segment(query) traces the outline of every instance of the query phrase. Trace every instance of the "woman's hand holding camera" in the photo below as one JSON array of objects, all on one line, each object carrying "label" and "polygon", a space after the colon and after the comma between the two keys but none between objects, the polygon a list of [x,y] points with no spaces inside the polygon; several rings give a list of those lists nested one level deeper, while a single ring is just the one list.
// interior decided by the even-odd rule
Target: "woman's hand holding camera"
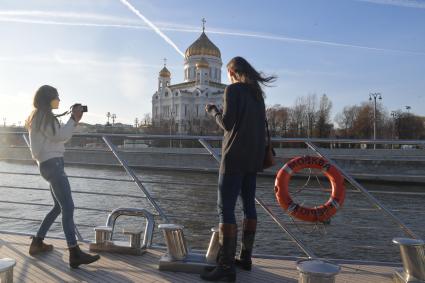
[{"label": "woman's hand holding camera", "polygon": [[216,105],[212,104],[207,104],[205,107],[205,111],[209,114],[213,116],[215,116],[218,112],[219,114],[219,111]]},{"label": "woman's hand holding camera", "polygon": [[71,117],[77,124],[81,119],[83,115],[83,110],[82,105],[74,105],[72,108]]}]

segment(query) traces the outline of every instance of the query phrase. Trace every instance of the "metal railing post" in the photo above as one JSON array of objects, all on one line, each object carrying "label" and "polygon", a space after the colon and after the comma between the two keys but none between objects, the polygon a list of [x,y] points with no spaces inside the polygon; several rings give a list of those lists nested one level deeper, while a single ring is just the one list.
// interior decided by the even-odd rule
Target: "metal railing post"
[{"label": "metal railing post", "polygon": [[102,138],[119,162],[123,167],[127,173],[129,175],[130,175],[133,180],[136,184],[142,191],[145,195],[146,197],[165,222],[169,222],[168,218],[159,206],[151,196],[148,190],[145,188],[132,169],[128,166],[127,161],[120,156],[116,147],[106,136],[102,136]]},{"label": "metal railing post", "polygon": [[418,236],[412,231],[397,217],[382,204],[374,197],[370,194],[366,188],[365,188],[347,173],[337,164],[333,161],[315,145],[308,141],[304,141],[308,146],[320,156],[324,158],[339,171],[340,171],[343,176],[356,188],[362,193],[364,194],[369,201],[386,214],[410,236],[418,240]]}]

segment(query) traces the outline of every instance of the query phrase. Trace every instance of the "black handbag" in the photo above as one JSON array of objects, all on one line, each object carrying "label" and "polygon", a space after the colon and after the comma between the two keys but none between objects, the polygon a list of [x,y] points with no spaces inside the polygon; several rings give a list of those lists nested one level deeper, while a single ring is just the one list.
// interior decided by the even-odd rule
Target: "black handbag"
[{"label": "black handbag", "polygon": [[263,169],[266,169],[271,167],[276,164],[274,157],[276,154],[273,148],[272,144],[267,120],[265,120],[265,123],[267,135],[267,139],[265,149],[265,153],[263,163]]}]

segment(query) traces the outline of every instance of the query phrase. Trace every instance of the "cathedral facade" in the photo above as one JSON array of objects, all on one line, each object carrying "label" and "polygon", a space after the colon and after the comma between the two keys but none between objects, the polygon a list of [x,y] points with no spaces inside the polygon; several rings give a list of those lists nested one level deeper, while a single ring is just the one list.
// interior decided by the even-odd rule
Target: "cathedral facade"
[{"label": "cathedral facade", "polygon": [[165,65],[159,73],[158,82],[158,88],[152,97],[152,125],[155,127],[169,128],[169,131],[176,134],[202,134],[212,120],[205,112],[205,105],[209,103],[217,105],[221,110],[224,90],[226,85],[221,83],[221,71],[222,63],[220,51],[217,46],[212,43],[203,30],[202,34],[193,44],[189,46],[185,52],[184,67],[184,82],[175,84],[171,84],[171,74]]}]

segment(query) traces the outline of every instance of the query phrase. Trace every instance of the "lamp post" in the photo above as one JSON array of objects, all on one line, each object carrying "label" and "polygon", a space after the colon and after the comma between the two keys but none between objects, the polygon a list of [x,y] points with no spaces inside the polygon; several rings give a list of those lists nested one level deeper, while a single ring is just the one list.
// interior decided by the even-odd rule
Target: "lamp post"
[{"label": "lamp post", "polygon": [[139,120],[136,116],[134,123],[135,121],[135,132],[138,133],[139,121]]},{"label": "lamp post", "polygon": [[405,108],[407,111],[409,115],[411,107],[411,106],[406,105]]},{"label": "lamp post", "polygon": [[172,127],[174,127],[174,112],[175,114],[174,110],[171,110],[170,113],[171,118],[170,116],[169,130],[170,140],[169,145],[170,149],[172,146],[172,141],[171,137],[172,133]]},{"label": "lamp post", "polygon": [[310,138],[311,126],[311,119],[313,114],[310,112],[308,112],[307,115],[307,138]]},{"label": "lamp post", "polygon": [[[369,96],[369,100],[372,101],[373,99],[374,103],[374,110],[373,115],[374,113],[373,122],[373,140],[376,141],[376,112],[377,105],[376,101],[377,99],[382,100],[382,97],[380,93],[370,93]],[[376,149],[376,142],[374,144],[374,149]]]},{"label": "lamp post", "polygon": [[107,121],[107,125],[106,123],[107,127],[110,123],[109,122],[110,116],[111,118],[111,113],[109,112],[106,113]]},{"label": "lamp post", "polygon": [[[393,119],[393,129],[392,138],[395,139],[396,135],[396,120],[400,117],[400,113],[396,111],[391,111],[391,115]],[[393,145],[392,146],[393,148]]]},{"label": "lamp post", "polygon": [[112,120],[112,126],[116,125],[115,124],[115,119],[117,118],[116,114],[112,114],[111,116]]}]

